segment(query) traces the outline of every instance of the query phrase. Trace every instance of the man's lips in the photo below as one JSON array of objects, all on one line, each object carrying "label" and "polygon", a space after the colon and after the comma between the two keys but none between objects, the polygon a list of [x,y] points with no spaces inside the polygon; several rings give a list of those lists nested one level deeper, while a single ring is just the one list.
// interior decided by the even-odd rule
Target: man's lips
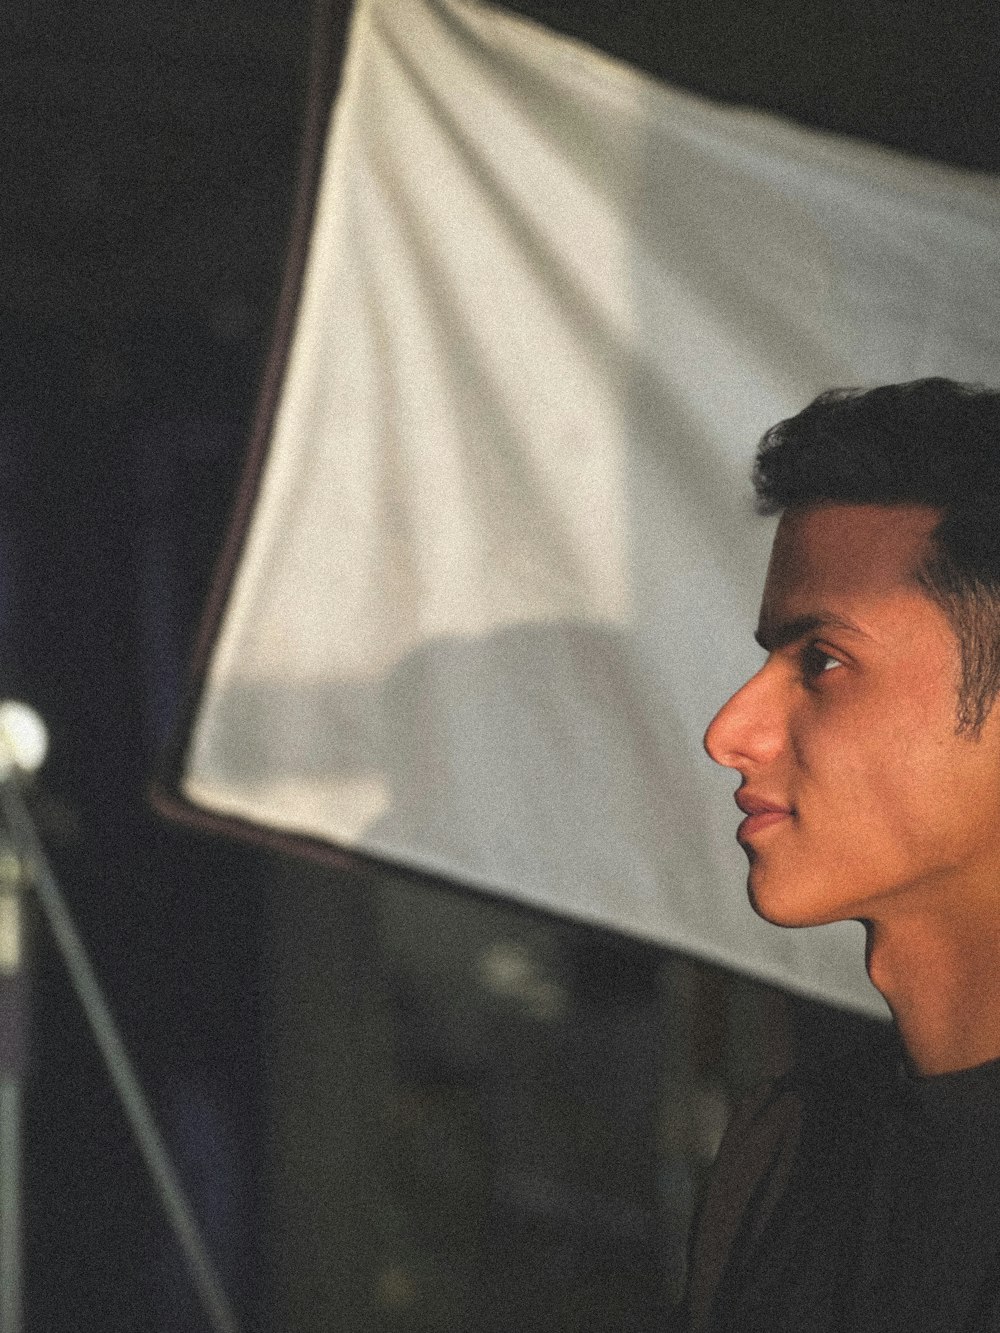
[{"label": "man's lips", "polygon": [[735,795],[735,802],[747,817],[739,824],[736,836],[740,842],[746,841],[762,831],[791,817],[794,812],[792,808],[773,800],[740,790]]}]

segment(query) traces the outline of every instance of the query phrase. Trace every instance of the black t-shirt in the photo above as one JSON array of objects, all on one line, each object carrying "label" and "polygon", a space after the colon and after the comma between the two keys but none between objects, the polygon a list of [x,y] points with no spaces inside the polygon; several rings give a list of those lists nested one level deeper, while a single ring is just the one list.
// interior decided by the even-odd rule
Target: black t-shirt
[{"label": "black t-shirt", "polygon": [[715,1304],[715,1327],[728,1333],[975,1333],[1000,1328],[1000,1060],[943,1077],[919,1078],[909,1073],[897,1047],[880,1050],[849,1069],[837,1065],[802,1082],[802,1108],[788,1181],[753,1244],[735,1244]]}]

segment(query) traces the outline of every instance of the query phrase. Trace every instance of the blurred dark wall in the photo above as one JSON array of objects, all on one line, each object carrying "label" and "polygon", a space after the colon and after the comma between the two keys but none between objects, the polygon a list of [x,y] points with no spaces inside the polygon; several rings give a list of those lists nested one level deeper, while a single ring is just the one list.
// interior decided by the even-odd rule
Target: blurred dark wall
[{"label": "blurred dark wall", "polygon": [[[170,724],[191,636],[238,470],[280,280],[304,104],[309,17],[307,4],[55,0],[43,6],[6,6],[0,19],[0,592],[0,695],[22,696],[39,708],[51,728],[52,750],[34,805],[70,904],[239,1304],[249,1310],[256,1298],[251,1159],[258,1130],[254,884],[239,851],[197,841],[161,827],[147,811],[144,794],[152,759]],[[27,1115],[27,1319],[30,1328],[110,1332],[203,1327],[157,1205],[48,935],[36,927]]]}]

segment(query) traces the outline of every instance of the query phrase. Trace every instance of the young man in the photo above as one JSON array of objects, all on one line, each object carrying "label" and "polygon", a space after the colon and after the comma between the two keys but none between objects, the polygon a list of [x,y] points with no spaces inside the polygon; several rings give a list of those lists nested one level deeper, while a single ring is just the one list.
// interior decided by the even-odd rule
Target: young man
[{"label": "young man", "polygon": [[1000,708],[993,707],[1000,687],[1000,393],[934,379],[871,390],[830,392],[763,437],[753,478],[763,512],[781,512],[756,632],[767,661],[718,713],[705,736],[709,756],[740,774],[735,800],[745,817],[736,834],[749,859],[748,893],[759,916],[789,928],[857,918],[867,928],[867,971],[893,1011],[894,1031],[862,1053],[808,1062],[741,1106],[728,1129],[693,1237],[686,1315],[690,1333],[913,1333],[1000,1329]]}]

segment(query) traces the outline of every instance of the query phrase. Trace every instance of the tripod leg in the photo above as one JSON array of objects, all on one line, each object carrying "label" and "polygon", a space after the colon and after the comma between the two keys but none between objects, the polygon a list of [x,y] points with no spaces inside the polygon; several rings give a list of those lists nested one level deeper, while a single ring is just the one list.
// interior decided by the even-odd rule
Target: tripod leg
[{"label": "tripod leg", "polygon": [[[192,1278],[214,1333],[237,1333],[238,1326],[213,1263],[203,1242],[200,1229],[161,1136],[122,1039],[35,830],[31,816],[14,782],[0,780],[0,805],[13,844],[18,850],[26,878],[53,936],[102,1057],[108,1076],[116,1091],[173,1230],[187,1260]],[[4,856],[0,853],[0,902],[2,906]]]},{"label": "tripod leg", "polygon": [[19,1079],[5,1074],[0,1081],[0,1333],[20,1333],[22,1325],[21,1167],[21,1088]]},{"label": "tripod leg", "polygon": [[22,937],[22,871],[19,860],[8,851],[0,851],[0,1333],[20,1333],[22,1326],[22,1214],[21,1193],[22,1159],[21,1108],[23,1069],[25,1003]]}]

